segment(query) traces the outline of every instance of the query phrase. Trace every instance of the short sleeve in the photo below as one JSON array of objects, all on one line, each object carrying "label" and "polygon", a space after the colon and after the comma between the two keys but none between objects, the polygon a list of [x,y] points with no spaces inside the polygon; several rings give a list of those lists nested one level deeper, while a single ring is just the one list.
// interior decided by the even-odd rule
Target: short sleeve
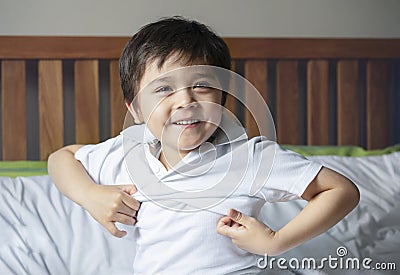
[{"label": "short sleeve", "polygon": [[75,158],[83,165],[85,169],[94,181],[100,184],[115,184],[119,173],[121,172],[121,168],[123,164],[124,155],[122,145],[122,136],[117,136],[117,137],[109,139],[101,143],[88,145],[81,147],[75,154]]},{"label": "short sleeve", "polygon": [[[274,146],[275,151],[275,155],[270,169],[269,176],[256,196],[264,199],[269,202],[287,201],[297,199],[301,197],[305,190],[317,175],[323,166],[316,162],[314,162],[292,151],[282,149],[277,143],[271,143],[273,144],[268,146]],[[255,152],[255,155],[264,153],[260,150]]]},{"label": "short sleeve", "polygon": [[88,172],[90,170],[89,163],[90,165],[90,160],[89,156],[91,153],[96,151],[100,146],[100,144],[94,145],[96,144],[90,144],[82,147],[76,152],[74,156],[75,158],[76,159],[81,162],[81,163]]}]

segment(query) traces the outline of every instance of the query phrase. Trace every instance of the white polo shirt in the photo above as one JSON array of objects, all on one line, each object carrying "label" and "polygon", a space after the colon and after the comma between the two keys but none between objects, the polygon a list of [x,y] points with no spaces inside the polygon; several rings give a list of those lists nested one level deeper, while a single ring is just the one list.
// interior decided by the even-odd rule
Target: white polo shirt
[{"label": "white polo shirt", "polygon": [[[274,142],[269,141],[262,137],[247,139],[242,128],[237,125],[230,125],[229,141],[221,132],[204,150],[192,151],[177,165],[177,169],[167,171],[158,158],[161,148],[144,125],[134,125],[125,130],[118,136],[96,145],[86,145],[74,155],[83,165],[95,182],[106,185],[135,183],[139,190],[134,196],[142,203],[137,218],[138,222],[134,227],[124,228],[129,230],[127,241],[131,240],[137,251],[133,263],[135,274],[236,274],[258,273],[256,256],[235,246],[229,238],[216,233],[216,226],[219,219],[227,214],[230,207],[256,218],[265,202],[287,201],[300,198],[307,186],[315,177],[321,168],[320,164],[310,161],[295,153],[283,150]],[[224,119],[222,123],[230,123]]]}]

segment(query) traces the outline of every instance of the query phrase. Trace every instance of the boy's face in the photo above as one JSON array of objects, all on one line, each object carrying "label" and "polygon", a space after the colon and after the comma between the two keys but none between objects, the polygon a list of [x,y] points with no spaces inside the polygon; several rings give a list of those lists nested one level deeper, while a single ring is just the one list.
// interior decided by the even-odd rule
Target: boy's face
[{"label": "boy's face", "polygon": [[139,111],[135,115],[144,121],[154,136],[160,141],[164,150],[171,150],[178,151],[183,155],[196,148],[209,139],[219,125],[221,118],[221,105],[222,91],[209,87],[220,87],[219,83],[212,74],[210,69],[205,66],[188,66],[177,61],[173,56],[167,60],[160,70],[157,65],[157,60],[148,64],[145,72],[140,84],[140,91],[138,95],[135,99],[135,104],[131,104],[129,108],[131,112]]}]

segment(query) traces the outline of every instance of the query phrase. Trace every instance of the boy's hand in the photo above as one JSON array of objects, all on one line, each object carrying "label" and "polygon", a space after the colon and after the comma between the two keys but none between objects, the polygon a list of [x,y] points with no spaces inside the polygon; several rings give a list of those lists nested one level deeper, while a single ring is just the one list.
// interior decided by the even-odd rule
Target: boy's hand
[{"label": "boy's hand", "polygon": [[88,198],[82,206],[91,214],[91,216],[109,231],[113,235],[120,238],[126,235],[127,231],[121,231],[115,226],[115,222],[117,222],[128,225],[132,225],[136,224],[136,215],[141,203],[132,197],[130,196],[137,191],[134,185],[92,185],[86,194],[88,194]]},{"label": "boy's hand", "polygon": [[267,254],[272,255],[268,253],[274,251],[275,243],[274,245],[276,233],[264,224],[252,217],[247,216],[236,210],[230,209],[227,216],[220,219],[217,225],[217,233],[231,238],[233,243],[240,248],[252,253],[262,255]]}]

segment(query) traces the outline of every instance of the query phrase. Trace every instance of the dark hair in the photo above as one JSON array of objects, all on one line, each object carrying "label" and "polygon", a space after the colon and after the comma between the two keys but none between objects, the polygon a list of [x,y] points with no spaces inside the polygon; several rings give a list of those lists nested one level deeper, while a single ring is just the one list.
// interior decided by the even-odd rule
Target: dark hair
[{"label": "dark hair", "polygon": [[[174,16],[157,21],[144,26],[134,35],[126,45],[121,55],[119,66],[121,85],[125,101],[131,103],[139,89],[139,85],[148,63],[158,59],[157,67],[161,68],[166,60],[173,54],[178,54],[178,58],[184,58],[188,63],[197,61],[204,62],[204,65],[210,65],[230,69],[231,63],[231,59],[229,50],[226,44],[221,37],[217,36],[209,27],[196,21],[191,20],[178,16]],[[223,93],[222,104],[224,104],[226,99],[226,93]]]}]

